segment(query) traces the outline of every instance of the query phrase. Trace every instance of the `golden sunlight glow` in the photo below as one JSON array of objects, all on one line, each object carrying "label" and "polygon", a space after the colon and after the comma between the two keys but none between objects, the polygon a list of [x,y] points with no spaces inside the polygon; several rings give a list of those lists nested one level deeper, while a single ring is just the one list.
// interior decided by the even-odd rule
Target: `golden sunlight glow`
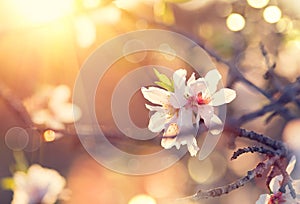
[{"label": "golden sunlight glow", "polygon": [[83,6],[88,9],[90,9],[97,8],[100,4],[101,0],[83,0]]},{"label": "golden sunlight glow", "polygon": [[133,9],[139,4],[139,0],[115,0],[114,2],[117,7],[123,9],[129,9],[127,10]]},{"label": "golden sunlight glow", "polygon": [[48,130],[44,131],[44,132],[43,136],[46,142],[51,142],[55,140],[56,139],[56,135],[55,131],[51,130]]},{"label": "golden sunlight glow", "polygon": [[276,6],[269,6],[266,8],[265,9],[263,13],[264,20],[269,23],[275,23],[279,21],[282,15],[281,9]]},{"label": "golden sunlight glow", "polygon": [[62,0],[64,1],[58,0],[12,0],[10,3],[17,13],[16,13],[22,20],[26,21],[26,23],[38,24],[45,23],[55,20],[66,15],[71,14],[74,8],[74,1],[72,0]]},{"label": "golden sunlight glow", "polygon": [[95,42],[96,38],[96,27],[94,22],[87,16],[78,16],[75,20],[76,37],[77,43],[80,46],[78,47],[86,48],[90,46]]},{"label": "golden sunlight glow", "polygon": [[247,2],[251,7],[256,8],[262,8],[266,6],[269,2],[269,0],[247,0]]},{"label": "golden sunlight glow", "polygon": [[245,26],[245,20],[243,16],[237,13],[233,13],[231,14],[227,17],[226,24],[228,28],[232,31],[238,31],[242,30]]},{"label": "golden sunlight glow", "polygon": [[128,203],[129,204],[156,204],[156,203],[155,199],[148,195],[142,194],[138,195],[137,195],[132,198]]}]

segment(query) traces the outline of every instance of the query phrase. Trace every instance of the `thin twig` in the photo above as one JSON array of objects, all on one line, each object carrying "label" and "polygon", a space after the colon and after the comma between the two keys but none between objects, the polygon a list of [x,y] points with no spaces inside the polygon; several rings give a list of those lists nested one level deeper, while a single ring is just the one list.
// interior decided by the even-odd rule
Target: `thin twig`
[{"label": "thin twig", "polygon": [[231,160],[236,159],[241,155],[245,153],[252,153],[257,152],[263,154],[265,154],[269,156],[280,155],[280,153],[276,151],[268,149],[265,149],[267,148],[260,146],[262,147],[252,146],[254,147],[249,147],[241,148],[234,152],[232,158],[231,156]]},{"label": "thin twig", "polygon": [[267,160],[258,164],[256,168],[250,171],[248,171],[247,175],[230,184],[220,187],[208,190],[200,190],[195,194],[191,196],[182,199],[197,200],[204,199],[221,196],[221,195],[226,194],[238,188],[243,186],[256,177],[260,177],[263,173],[271,167],[278,158],[279,160],[279,156],[274,156]]}]

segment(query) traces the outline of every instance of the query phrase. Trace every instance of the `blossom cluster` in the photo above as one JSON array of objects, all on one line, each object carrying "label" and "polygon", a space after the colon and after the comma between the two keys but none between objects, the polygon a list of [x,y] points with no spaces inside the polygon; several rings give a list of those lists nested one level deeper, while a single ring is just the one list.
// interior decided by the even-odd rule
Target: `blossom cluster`
[{"label": "blossom cluster", "polygon": [[[283,177],[282,175],[278,175],[272,179],[269,186],[272,193],[268,194],[262,194],[256,202],[256,204],[300,204],[300,180],[292,180],[291,183],[295,191],[296,195],[294,199],[289,188],[287,188],[285,193],[279,191],[280,187],[281,186],[283,181]],[[286,173],[287,172],[289,176],[292,172],[295,166],[296,162],[296,158],[297,157],[293,156],[290,161],[286,169]]]},{"label": "blossom cluster", "polygon": [[199,148],[195,137],[199,128],[199,124],[201,119],[203,120],[205,125],[214,136],[222,133],[223,123],[219,117],[215,114],[214,107],[229,103],[236,97],[236,93],[234,90],[227,88],[217,89],[221,76],[217,69],[214,69],[210,71],[203,77],[196,79],[194,72],[187,81],[186,79],[187,71],[183,69],[179,69],[174,72],[171,79],[155,70],[155,73],[159,80],[156,84],[161,87],[142,87],[141,90],[144,97],[146,99],[157,106],[146,104],[146,108],[153,112],[149,122],[148,129],[153,132],[158,133],[164,130],[163,137],[161,143],[162,147],[168,149],[174,146],[179,149],[181,145],[187,145],[189,151],[192,156],[196,156]]}]

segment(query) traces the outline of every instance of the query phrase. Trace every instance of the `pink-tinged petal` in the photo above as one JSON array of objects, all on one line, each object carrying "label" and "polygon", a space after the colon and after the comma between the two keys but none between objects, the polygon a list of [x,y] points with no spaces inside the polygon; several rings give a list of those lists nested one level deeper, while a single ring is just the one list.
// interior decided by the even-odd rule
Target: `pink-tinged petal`
[{"label": "pink-tinged petal", "polygon": [[261,194],[259,198],[256,202],[256,204],[268,204],[269,201],[271,197],[269,194],[262,194],[262,196]]},{"label": "pink-tinged petal", "polygon": [[212,96],[212,100],[209,104],[213,106],[218,106],[222,105],[226,103],[229,103],[236,98],[236,92],[234,90],[227,88],[223,88],[218,91]]},{"label": "pink-tinged petal", "polygon": [[190,84],[189,83],[188,89],[187,91],[190,96],[197,96],[199,92],[203,93],[207,91],[207,86],[205,80],[202,78],[198,78],[197,80]]},{"label": "pink-tinged petal", "polygon": [[165,112],[164,111],[165,109],[161,106],[154,106],[146,104],[145,103],[146,108],[151,111]]},{"label": "pink-tinged petal", "polygon": [[219,117],[217,115],[213,114],[213,118],[212,116],[209,127],[209,131],[214,135],[216,135],[220,134],[223,130],[223,123]]},{"label": "pink-tinged petal", "polygon": [[155,133],[160,132],[165,128],[166,116],[164,113],[160,112],[155,112],[151,117],[148,125],[148,129],[153,132]]},{"label": "pink-tinged petal", "polygon": [[169,102],[169,96],[170,96],[169,92],[163,89],[155,87],[151,87],[147,88],[143,87],[141,89],[142,95],[143,93],[144,98],[153,103],[156,104],[161,105],[170,103]]},{"label": "pink-tinged petal", "polygon": [[186,85],[186,77],[187,71],[183,69],[178,69],[180,70],[176,70],[173,75],[174,87],[174,91],[177,96],[184,96]]},{"label": "pink-tinged petal", "polygon": [[211,120],[214,114],[214,110],[212,106],[208,105],[201,105],[199,106],[198,107],[198,111],[197,115],[201,115],[200,116],[204,121],[205,126],[208,128],[210,127]]},{"label": "pink-tinged petal", "polygon": [[210,95],[212,95],[216,92],[218,83],[219,83],[219,81],[222,77],[217,69],[215,69],[210,71],[206,74],[205,79]]},{"label": "pink-tinged petal", "polygon": [[293,155],[289,162],[288,166],[287,166],[286,170],[288,174],[291,174],[294,168],[296,163],[296,159],[295,155]]}]

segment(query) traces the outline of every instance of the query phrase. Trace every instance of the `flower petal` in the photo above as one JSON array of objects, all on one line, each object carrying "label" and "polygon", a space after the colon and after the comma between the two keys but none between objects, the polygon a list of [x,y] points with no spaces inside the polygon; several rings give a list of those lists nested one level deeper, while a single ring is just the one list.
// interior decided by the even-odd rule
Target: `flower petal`
[{"label": "flower petal", "polygon": [[231,101],[235,99],[236,95],[236,92],[234,90],[227,88],[223,88],[218,91],[212,96],[212,100],[209,105],[216,106],[222,105],[226,103],[230,103]]},{"label": "flower petal", "polygon": [[223,123],[219,117],[217,115],[213,114],[213,118],[212,116],[209,127],[209,131],[214,135],[216,135],[220,134],[223,130]]},{"label": "flower petal", "polygon": [[205,80],[207,84],[209,92],[210,92],[210,95],[212,95],[216,92],[218,83],[219,83],[219,81],[222,77],[217,69],[214,69],[210,71],[205,75]]},{"label": "flower petal", "polygon": [[279,176],[275,176],[270,182],[269,186],[271,190],[273,193],[277,193],[281,185],[282,179],[283,181],[283,176],[281,175],[277,175]]},{"label": "flower petal", "polygon": [[170,93],[170,97],[169,101],[171,105],[175,108],[180,108],[184,106],[187,102],[187,99],[183,96],[185,95],[177,95],[173,93]]},{"label": "flower petal", "polygon": [[184,96],[185,89],[186,85],[185,86],[186,81],[186,77],[187,71],[184,69],[178,69],[180,70],[176,70],[173,75],[174,87],[174,91],[177,96],[182,95],[180,96]]},{"label": "flower petal", "polygon": [[163,107],[159,106],[154,106],[146,104],[145,103],[146,108],[151,111],[155,111],[162,112],[165,110]]},{"label": "flower petal", "polygon": [[260,195],[259,199],[256,201],[256,204],[268,204],[271,197],[269,194],[264,194]]},{"label": "flower petal", "polygon": [[148,129],[153,132],[158,133],[156,132],[160,132],[165,128],[166,116],[164,113],[160,112],[155,112],[151,117],[148,125]]},{"label": "flower petal", "polygon": [[[207,128],[211,127],[210,126],[211,120],[214,114],[214,110],[212,106],[208,105],[202,105],[198,106],[198,108],[197,118],[199,118],[198,115],[204,120],[204,123]],[[200,121],[195,121],[198,122]]]},{"label": "flower petal", "polygon": [[195,73],[192,73],[192,74],[188,80],[187,82],[187,86],[188,86],[194,82],[195,82],[196,78],[195,80]]},{"label": "flower petal", "polygon": [[147,88],[143,87],[141,89],[142,95],[143,93],[144,98],[153,103],[156,104],[161,105],[170,103],[169,102],[169,96],[170,96],[169,92],[163,89],[155,87],[151,87]]},{"label": "flower petal", "polygon": [[187,93],[191,96],[197,96],[199,92],[203,93],[207,92],[207,86],[205,80],[202,78],[198,78],[198,79],[191,83],[189,85],[187,89]]},{"label": "flower petal", "polygon": [[169,149],[173,147],[174,146],[175,146],[176,141],[176,137],[174,138],[168,137],[170,138],[162,138],[161,142],[161,146],[166,149]]}]

